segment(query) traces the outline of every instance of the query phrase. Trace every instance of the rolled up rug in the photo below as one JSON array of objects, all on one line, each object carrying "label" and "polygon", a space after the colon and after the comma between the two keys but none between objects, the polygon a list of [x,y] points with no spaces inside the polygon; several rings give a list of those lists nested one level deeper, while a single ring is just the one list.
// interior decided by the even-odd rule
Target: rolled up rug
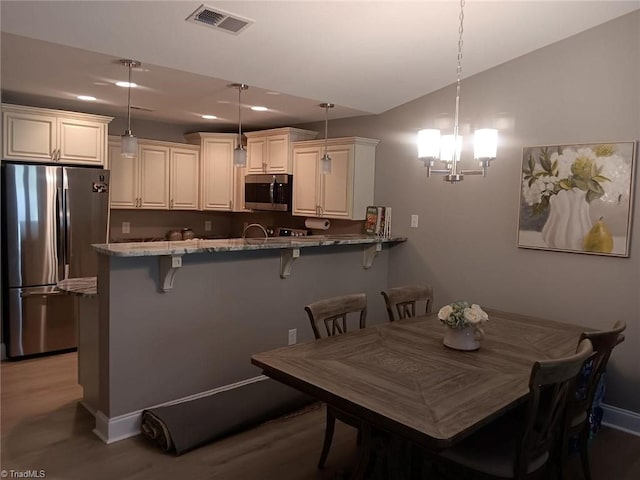
[{"label": "rolled up rug", "polygon": [[142,416],[141,427],[143,434],[155,442],[162,449],[169,452],[173,447],[173,443],[166,424],[150,410],[144,410]]},{"label": "rolled up rug", "polygon": [[169,452],[173,450],[180,455],[192,449],[220,438],[282,415],[293,410],[314,402],[312,398],[271,379],[267,379],[204,397],[171,405],[144,410],[142,414],[141,429],[143,434],[154,442],[163,450]]}]

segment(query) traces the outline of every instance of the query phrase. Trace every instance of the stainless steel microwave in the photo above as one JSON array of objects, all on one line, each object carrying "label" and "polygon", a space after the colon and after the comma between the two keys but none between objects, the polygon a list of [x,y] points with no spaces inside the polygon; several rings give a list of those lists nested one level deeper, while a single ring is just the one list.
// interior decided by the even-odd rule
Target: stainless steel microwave
[{"label": "stainless steel microwave", "polygon": [[250,174],[245,176],[245,207],[254,210],[264,210],[290,212],[292,200],[292,175],[282,174]]}]

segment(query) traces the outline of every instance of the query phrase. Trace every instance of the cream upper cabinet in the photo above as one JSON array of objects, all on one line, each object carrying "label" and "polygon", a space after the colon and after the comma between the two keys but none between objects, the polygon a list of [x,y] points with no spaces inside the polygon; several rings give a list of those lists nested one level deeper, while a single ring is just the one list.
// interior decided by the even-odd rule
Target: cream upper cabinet
[{"label": "cream upper cabinet", "polygon": [[[111,192],[111,208],[138,208],[164,210],[171,208],[171,177],[172,143],[141,139],[138,143],[138,155],[134,158],[121,158],[120,153],[120,140],[116,137],[110,137],[109,142],[109,168],[111,172],[110,188]],[[186,175],[182,172],[181,186],[187,182]],[[179,155],[175,158],[182,159],[183,157]],[[197,159],[197,149],[194,153]],[[189,166],[185,169],[188,173]]]},{"label": "cream upper cabinet", "polygon": [[110,204],[112,208],[138,208],[138,203],[139,168],[138,158],[132,159],[126,159],[121,157],[121,144],[119,138],[114,137],[109,139],[108,146],[108,151],[110,175]]},{"label": "cream upper cabinet", "polygon": [[200,145],[200,210],[229,211],[244,211],[244,175],[246,168],[238,168],[233,165],[233,152],[237,142],[237,135],[217,133],[199,132],[184,135],[188,142]]},{"label": "cream upper cabinet", "polygon": [[356,220],[364,220],[366,207],[374,203],[375,151],[378,140],[356,137],[328,139],[327,149],[331,159],[331,172],[325,174],[321,172],[320,160],[324,153],[325,145],[324,140],[298,142],[293,145],[293,215]]},{"label": "cream upper cabinet", "polygon": [[138,154],[139,170],[139,198],[138,202],[139,208],[152,209],[168,209],[170,205],[170,194],[169,190],[170,184],[169,176],[170,170],[169,155],[169,147],[158,145],[153,142],[148,143],[141,141],[139,144]]},{"label": "cream upper cabinet", "polygon": [[2,104],[3,120],[3,158],[7,159],[28,161],[57,162],[68,164],[97,165],[104,165],[107,157],[107,127],[112,118],[102,116],[31,107]]},{"label": "cream upper cabinet", "polygon": [[318,132],[286,127],[282,128],[251,132],[246,132],[247,142],[247,164],[246,173],[251,174],[258,173],[291,174],[293,169],[292,164],[293,155],[292,150],[293,146],[293,142],[316,139]]},{"label": "cream upper cabinet", "polygon": [[197,210],[199,206],[199,182],[200,156],[198,147],[186,147],[176,148],[172,147],[170,150],[170,208],[182,210]]}]

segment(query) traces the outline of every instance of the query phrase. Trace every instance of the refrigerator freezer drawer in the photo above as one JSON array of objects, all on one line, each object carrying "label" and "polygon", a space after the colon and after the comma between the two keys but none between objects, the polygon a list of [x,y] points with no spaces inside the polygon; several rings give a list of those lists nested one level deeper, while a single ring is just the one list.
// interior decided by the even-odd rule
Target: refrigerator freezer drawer
[{"label": "refrigerator freezer drawer", "polygon": [[77,347],[76,327],[77,323],[77,297],[59,291],[53,286],[16,289],[10,289],[8,297],[9,302],[9,335],[8,356],[13,358],[22,356],[68,349]]}]

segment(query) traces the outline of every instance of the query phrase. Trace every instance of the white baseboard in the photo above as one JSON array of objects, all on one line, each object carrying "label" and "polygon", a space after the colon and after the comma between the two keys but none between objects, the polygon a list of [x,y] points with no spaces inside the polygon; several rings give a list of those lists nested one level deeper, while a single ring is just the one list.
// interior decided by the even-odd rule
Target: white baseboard
[{"label": "white baseboard", "polygon": [[604,404],[602,405],[603,411],[603,425],[635,435],[640,437],[640,414],[635,412]]},{"label": "white baseboard", "polygon": [[176,404],[205,397],[268,379],[265,375],[255,377],[185,397],[124,414],[114,417],[107,417],[102,411],[92,412],[88,406],[84,405],[95,417],[95,427],[93,431],[104,443],[109,444],[141,434],[141,420],[143,410]]},{"label": "white baseboard", "polygon": [[[138,435],[142,432],[140,428],[143,409],[115,417],[109,418],[100,411],[94,411],[82,402],[85,408],[95,416],[95,427],[93,431],[104,443],[109,444]],[[603,404],[603,425],[635,435],[640,436],[640,414],[609,405]],[[265,375],[255,377],[199,393],[146,408],[147,409],[171,405],[205,397],[268,379]]]}]

